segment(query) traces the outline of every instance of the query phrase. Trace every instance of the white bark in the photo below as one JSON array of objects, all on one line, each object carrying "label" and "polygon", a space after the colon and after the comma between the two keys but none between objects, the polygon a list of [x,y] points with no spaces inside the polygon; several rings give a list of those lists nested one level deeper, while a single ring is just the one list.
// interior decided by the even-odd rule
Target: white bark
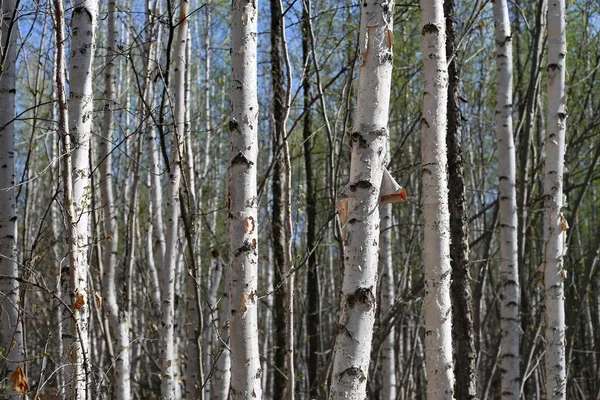
[{"label": "white bark", "polygon": [[565,327],[564,292],[564,281],[566,273],[564,266],[565,244],[567,224],[561,211],[564,204],[563,193],[563,177],[567,112],[565,88],[566,65],[565,60],[567,51],[566,46],[565,0],[549,1],[548,10],[548,99],[547,132],[545,146],[546,156],[544,170],[544,198],[545,202],[544,235],[544,276],[546,324],[545,328],[546,348],[546,398],[551,399],[566,399]]},{"label": "white bark", "polygon": [[185,136],[185,89],[186,67],[186,45],[188,38],[188,23],[189,1],[183,0],[181,3],[175,54],[174,89],[174,111],[175,129],[172,134],[171,153],[171,160],[167,198],[167,220],[166,249],[161,272],[162,277],[161,288],[162,303],[161,308],[161,330],[160,334],[161,348],[161,367],[162,371],[161,400],[172,400],[176,398],[177,377],[178,371],[174,335],[175,314],[174,305],[176,270],[178,259],[178,249],[180,198],[179,192],[181,180],[181,158]]},{"label": "white bark", "polygon": [[[226,344],[229,342],[229,323],[228,319],[229,309],[229,297],[225,293],[216,307],[218,307],[218,324],[221,329],[216,331],[219,336],[217,339],[217,345],[220,350],[220,354],[217,350],[218,358],[214,367],[213,378],[213,390],[211,398],[217,400],[227,400],[229,395],[230,382],[231,376],[231,364],[230,351]],[[217,259],[217,263],[221,262]],[[222,269],[221,265],[218,269]]]},{"label": "white bark", "polygon": [[116,105],[115,80],[115,61],[117,57],[118,33],[116,0],[110,0],[108,4],[108,24],[107,47],[105,73],[104,114],[103,135],[98,141],[100,169],[100,190],[105,236],[101,243],[103,247],[103,278],[101,283],[103,291],[103,304],[108,317],[113,339],[116,343],[115,352],[115,366],[113,375],[114,389],[113,395],[116,400],[127,400],[131,399],[130,371],[129,322],[129,313],[126,309],[119,310],[117,299],[116,277],[118,244],[118,228],[116,208],[114,198],[112,169],[112,163],[114,120],[114,114],[112,110]]},{"label": "white bark", "polygon": [[71,338],[69,353],[70,360],[73,365],[72,384],[68,391],[68,398],[79,399],[90,398],[90,382],[89,327],[90,307],[95,300],[88,287],[89,266],[88,261],[89,229],[89,208],[91,201],[89,156],[91,131],[93,112],[92,68],[95,44],[95,33],[97,22],[97,0],[85,0],[74,5],[71,21],[71,47],[68,115],[69,123],[70,149],[64,149],[65,153],[72,150],[72,164],[68,172],[71,176],[72,198],[66,198],[68,215],[70,250],[70,277],[69,288],[73,313],[73,323],[70,330]]},{"label": "white bark", "polygon": [[[380,205],[380,216],[381,220],[380,237],[380,263],[382,272],[381,283],[381,310],[380,315],[385,316],[393,306],[395,297],[395,288],[392,253],[392,228],[393,224],[392,205],[388,203]],[[381,357],[382,379],[381,400],[396,400],[396,373],[394,341],[395,331],[394,327],[391,327],[389,333],[384,340],[381,349]]]},{"label": "white bark", "polygon": [[335,344],[330,399],[365,399],[375,314],[380,223],[379,216],[380,186],[382,180],[388,142],[388,114],[392,67],[393,21],[394,1],[376,0],[362,2],[359,43],[361,54],[361,61],[354,132],[352,136],[352,151],[349,183],[343,191],[347,198],[341,201],[347,209],[347,221],[345,221],[344,244],[345,269],[342,287],[340,311],[338,319],[338,332]]},{"label": "white bark", "polygon": [[258,144],[257,136],[258,122],[257,77],[257,38],[258,0],[238,0],[233,2],[231,26],[232,30],[232,74],[230,132],[229,189],[228,207],[229,211],[230,255],[231,268],[229,275],[231,374],[231,387],[230,394],[232,399],[262,399],[261,377],[262,371],[259,358],[257,320],[257,267],[258,261],[257,238],[258,234],[257,217],[258,200],[256,183]]},{"label": "white bark", "polygon": [[158,49],[160,48],[160,29],[155,27],[156,23],[154,15],[160,15],[158,2],[151,11],[149,1],[147,5],[148,9],[146,16],[146,20],[149,27],[147,37],[147,58],[145,67],[144,104],[143,112],[146,135],[148,141],[150,164],[148,171],[148,185],[150,189],[149,207],[150,211],[147,242],[148,263],[151,279],[151,296],[156,310],[160,310],[161,299],[160,294],[160,281],[156,264],[162,266],[165,252],[165,242],[162,212],[162,205],[161,166],[159,156],[155,126],[152,122],[150,115],[154,102],[154,93],[151,73],[156,62]]},{"label": "white bark", "polygon": [[203,322],[200,316],[200,303],[201,295],[199,287],[202,276],[200,250],[201,222],[199,215],[199,204],[202,197],[202,190],[197,197],[195,176],[194,149],[192,145],[191,128],[189,114],[191,89],[190,84],[191,70],[189,62],[191,58],[191,40],[190,29],[188,23],[188,38],[186,48],[185,113],[185,132],[184,163],[185,167],[184,171],[185,183],[183,190],[186,196],[187,222],[190,230],[188,247],[190,260],[189,268],[185,277],[186,293],[186,338],[185,393],[186,399],[192,400],[203,398],[202,387],[203,377],[201,361],[200,340],[200,334],[202,330]]},{"label": "white bark", "polygon": [[501,263],[500,270],[501,305],[500,358],[501,382],[501,395],[504,400],[518,400],[520,391],[519,348],[520,319],[519,314],[520,291],[518,269],[517,214],[516,187],[516,154],[513,136],[512,113],[513,67],[511,31],[507,0],[494,0],[497,80],[495,126],[497,137],[499,168],[500,240]]},{"label": "white bark", "polygon": [[[2,23],[0,39],[1,50],[0,54],[5,57],[3,67],[0,72],[0,250],[0,273],[3,277],[0,281],[0,305],[2,312],[0,319],[0,346],[5,349],[6,373],[10,377],[18,367],[25,373],[22,324],[20,318],[19,282],[15,278],[19,277],[19,271],[17,265],[17,222],[15,190],[14,127],[16,86],[17,24],[15,5],[15,0],[4,0],[2,4]],[[9,386],[4,393],[4,398],[16,400],[22,398],[19,393]]]},{"label": "white bark", "polygon": [[446,130],[446,122],[448,76],[445,46],[445,23],[443,11],[443,0],[421,0],[422,54],[424,66],[425,87],[421,121],[422,131],[421,147],[422,177],[424,212],[424,258],[425,292],[424,304],[425,312],[425,337],[427,380],[427,396],[428,400],[453,398],[454,377],[453,368],[451,330],[450,277],[451,273],[449,247],[450,242],[447,177]]},{"label": "white bark", "polygon": [[[156,132],[156,128],[152,120],[149,116],[154,104],[154,93],[152,79],[152,74],[158,61],[161,38],[161,32],[160,27],[155,19],[155,15],[160,15],[161,11],[157,1],[152,13],[148,12],[147,21],[150,26],[147,39],[149,43],[147,54],[148,59],[146,62],[146,83],[144,91],[145,104],[147,108],[145,111],[145,119],[148,132],[147,136],[149,145],[151,188],[151,222],[156,243],[152,248],[156,247],[156,254],[153,259],[157,265],[162,266],[163,264],[166,251],[166,242],[165,237],[162,206],[163,202],[161,178],[163,171],[161,164]],[[158,290],[154,292],[158,295]]]}]

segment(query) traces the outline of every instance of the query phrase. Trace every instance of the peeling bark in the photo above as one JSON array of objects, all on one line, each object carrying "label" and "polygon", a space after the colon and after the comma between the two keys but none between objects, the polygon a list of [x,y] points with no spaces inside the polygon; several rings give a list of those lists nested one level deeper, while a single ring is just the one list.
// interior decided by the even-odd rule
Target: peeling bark
[{"label": "peeling bark", "polygon": [[338,323],[338,332],[336,336],[330,392],[330,399],[364,399],[366,395],[366,385],[369,366],[376,304],[375,296],[379,250],[379,216],[380,188],[388,144],[388,114],[392,64],[392,44],[390,38],[393,27],[394,2],[377,0],[362,2],[359,40],[361,56],[361,63],[358,87],[358,96],[354,132],[351,137],[352,152],[349,182],[344,191],[348,214],[344,235],[344,274]]}]

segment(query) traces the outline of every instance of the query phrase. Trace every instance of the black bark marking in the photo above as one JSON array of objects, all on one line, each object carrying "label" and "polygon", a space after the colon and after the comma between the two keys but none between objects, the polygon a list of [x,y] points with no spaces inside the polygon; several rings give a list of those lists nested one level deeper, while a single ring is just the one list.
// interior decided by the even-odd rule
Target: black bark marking
[{"label": "black bark marking", "polygon": [[80,6],[81,7],[77,7],[74,9],[74,13],[81,14],[79,13],[85,12],[89,19],[90,23],[94,20],[93,19],[92,15],[88,9]]},{"label": "black bark marking", "polygon": [[358,189],[373,189],[373,186],[370,181],[364,180],[360,180],[354,184],[349,186],[350,191],[354,192]]},{"label": "black bark marking", "polygon": [[350,367],[340,373],[340,381],[343,379],[344,375],[348,375],[351,379],[358,377],[358,378],[361,382],[367,379],[364,373],[360,367]]},{"label": "black bark marking", "polygon": [[249,241],[251,240],[246,240],[242,246],[237,249],[234,253],[234,256],[237,257],[244,253],[250,252],[255,250],[256,248],[256,243],[253,243]]},{"label": "black bark marking", "polygon": [[357,132],[356,132],[352,134],[352,146],[354,146],[354,143],[358,143],[359,147],[362,148],[366,148],[368,147],[368,143],[367,140],[364,139],[361,133]]},{"label": "black bark marking", "polygon": [[548,65],[547,70],[548,72],[553,71],[559,71],[561,70],[561,66],[559,64],[553,63]]},{"label": "black bark marking", "polygon": [[435,24],[429,23],[422,28],[422,35],[425,35],[431,33],[435,34],[439,34],[439,29]]},{"label": "black bark marking", "polygon": [[250,168],[253,164],[254,166],[254,162],[250,161],[242,152],[238,152],[238,154],[232,159],[231,164],[233,166],[239,164],[245,164],[247,168]]},{"label": "black bark marking", "polygon": [[352,308],[358,303],[363,304],[369,311],[373,308],[375,304],[375,296],[370,288],[358,288],[353,294],[347,295],[346,299],[349,307]]},{"label": "black bark marking", "polygon": [[505,37],[503,41],[496,41],[497,45],[503,47],[508,44],[512,39],[512,37],[513,36],[509,35]]},{"label": "black bark marking", "polygon": [[239,124],[236,120],[235,118],[231,118],[228,125],[230,133],[238,132],[240,131]]}]

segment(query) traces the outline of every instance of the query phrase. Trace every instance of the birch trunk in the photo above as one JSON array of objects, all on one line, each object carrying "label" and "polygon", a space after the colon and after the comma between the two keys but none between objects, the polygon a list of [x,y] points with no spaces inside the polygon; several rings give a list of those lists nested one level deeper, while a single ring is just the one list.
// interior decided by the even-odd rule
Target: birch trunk
[{"label": "birch trunk", "polygon": [[[381,281],[381,308],[380,315],[383,316],[390,311],[394,304],[395,296],[395,288],[393,264],[392,251],[392,229],[393,223],[392,204],[384,204],[380,206],[381,221],[380,244],[380,263],[382,272]],[[397,391],[396,368],[396,357],[394,345],[395,330],[393,325],[384,340],[381,349],[382,386],[381,395],[381,400],[395,400]]]},{"label": "birch trunk", "polygon": [[519,328],[520,320],[519,313],[520,293],[518,267],[517,218],[516,185],[516,153],[513,135],[512,114],[513,105],[512,92],[513,88],[512,41],[508,6],[506,0],[494,0],[494,6],[496,51],[496,61],[498,81],[496,100],[495,126],[497,135],[499,168],[500,241],[501,265],[500,269],[501,307],[501,316],[500,347],[501,395],[504,400],[518,400],[520,391],[519,342]]},{"label": "birch trunk", "polygon": [[421,0],[422,47],[424,68],[425,86],[421,124],[422,130],[421,151],[424,216],[424,258],[425,292],[424,304],[425,312],[425,339],[427,379],[427,396],[428,400],[453,398],[454,378],[452,355],[450,285],[451,268],[450,263],[450,240],[447,177],[446,173],[447,159],[445,139],[446,133],[447,97],[448,77],[445,46],[445,25],[442,0]]},{"label": "birch trunk", "polygon": [[281,0],[271,0],[271,71],[274,99],[273,109],[274,161],[273,186],[273,211],[272,229],[275,279],[281,283],[275,293],[275,324],[274,328],[275,368],[279,370],[274,376],[274,388],[273,395],[278,398],[293,400],[295,388],[293,353],[293,318],[294,276],[292,269],[291,238],[290,163],[287,135],[287,122],[290,104],[290,89],[291,81],[286,39],[284,12]]},{"label": "birch trunk", "polygon": [[191,128],[189,115],[191,90],[190,85],[191,70],[189,62],[191,58],[191,37],[188,23],[188,38],[186,48],[185,110],[184,171],[184,183],[181,191],[185,198],[182,208],[182,213],[189,255],[187,264],[189,267],[184,279],[186,288],[186,332],[186,336],[185,397],[190,400],[203,399],[202,381],[204,381],[202,370],[202,352],[200,348],[200,334],[203,329],[203,322],[200,304],[201,299],[200,286],[200,280],[202,276],[201,268],[200,245],[201,228],[199,214],[199,208],[202,190],[197,197],[195,174],[194,149],[192,145]]},{"label": "birch trunk", "polygon": [[148,142],[150,165],[148,172],[148,185],[150,189],[149,207],[150,211],[147,242],[148,263],[151,279],[151,295],[156,315],[160,312],[161,305],[160,284],[159,273],[156,265],[162,266],[166,247],[165,243],[162,207],[161,167],[158,150],[156,128],[152,122],[150,116],[154,103],[154,90],[152,79],[153,64],[157,62],[157,53],[160,46],[160,29],[154,25],[158,24],[153,15],[161,14],[157,1],[152,9],[149,0],[147,0],[146,22],[148,26],[145,68],[144,99],[144,128]]},{"label": "birch trunk", "polygon": [[71,46],[68,115],[68,133],[63,139],[65,154],[71,153],[66,162],[65,177],[65,204],[69,234],[69,261],[70,266],[69,287],[72,309],[72,320],[68,353],[72,364],[71,383],[67,393],[67,398],[80,399],[90,399],[90,381],[89,326],[90,308],[94,300],[88,287],[89,264],[88,259],[89,231],[89,205],[91,201],[89,155],[93,107],[92,70],[98,4],[96,0],[84,0],[74,6],[71,22]]},{"label": "birch trunk", "polygon": [[[154,89],[152,81],[152,72],[154,71],[155,65],[159,64],[158,60],[161,47],[161,31],[160,26],[155,16],[161,14],[161,10],[157,1],[151,10],[148,2],[147,23],[149,25],[147,39],[148,44],[147,49],[147,58],[145,68],[146,75],[144,92],[145,106],[144,108],[146,125],[150,159],[151,199],[151,214],[150,221],[154,235],[154,244],[152,248],[157,247],[153,262],[162,267],[166,251],[166,242],[165,238],[162,206],[163,202],[163,190],[161,182],[162,171],[158,145],[157,128],[150,117],[154,104]],[[154,293],[160,295],[156,287]]]},{"label": "birch trunk", "polygon": [[[13,119],[15,116],[17,36],[17,20],[15,0],[6,0],[2,2],[1,53],[5,57],[3,67],[0,72],[0,166],[0,229],[0,283],[0,305],[2,312],[0,319],[0,346],[5,349],[6,371],[7,375],[12,378],[13,374],[19,374],[18,370],[25,372],[22,324],[20,317],[19,283],[17,279],[19,275],[17,263],[17,223],[15,181],[15,147],[14,138],[15,128]],[[9,387],[4,393],[4,399],[21,399],[21,394],[13,387]]]},{"label": "birch trunk", "polygon": [[563,177],[567,112],[565,88],[566,65],[565,60],[567,51],[566,46],[565,0],[549,1],[548,10],[548,100],[547,133],[545,146],[546,158],[544,169],[544,198],[545,202],[544,225],[544,275],[546,324],[545,328],[546,348],[545,362],[546,366],[546,395],[548,399],[566,399],[565,333],[564,290],[564,281],[566,273],[564,267],[565,243],[567,224],[562,212],[563,202]]},{"label": "birch trunk", "polygon": [[346,226],[343,234],[345,266],[338,323],[338,331],[335,342],[330,399],[365,399],[376,305],[376,291],[379,244],[379,193],[382,180],[388,142],[388,113],[392,68],[393,22],[394,1],[365,1],[361,10],[361,18],[359,42],[361,55],[361,61],[358,89],[357,109],[352,137],[352,150],[349,182],[342,193],[348,197],[340,202],[347,211],[347,218],[341,217]]},{"label": "birch trunk", "polygon": [[[227,400],[229,395],[231,372],[231,364],[230,351],[227,345],[229,341],[229,323],[228,319],[229,307],[229,297],[225,292],[218,305],[218,325],[221,329],[217,331],[217,345],[220,350],[216,353],[219,355],[214,368],[213,379],[213,389],[212,398],[216,400]],[[221,264],[220,260],[216,258],[215,262]],[[220,264],[217,269],[221,270],[223,268]],[[223,281],[227,281],[225,276]]]},{"label": "birch trunk", "polygon": [[257,217],[258,200],[256,183],[258,144],[257,133],[258,121],[257,74],[257,38],[258,0],[238,0],[233,2],[231,23],[232,31],[232,75],[230,131],[229,188],[228,202],[229,214],[230,254],[231,269],[229,273],[230,326],[231,366],[231,385],[230,394],[232,399],[262,399],[261,378],[262,370],[260,365],[257,322],[257,269],[258,259],[257,238],[258,234]]},{"label": "birch trunk", "polygon": [[181,167],[181,159],[185,134],[185,89],[186,67],[186,45],[188,38],[188,22],[189,0],[182,0],[180,7],[180,12],[178,25],[177,40],[175,48],[174,95],[174,116],[175,128],[172,134],[171,151],[171,161],[169,173],[169,180],[167,196],[167,219],[166,246],[161,273],[162,277],[161,288],[161,330],[160,334],[161,348],[161,367],[162,371],[161,400],[173,400],[177,398],[178,372],[174,333],[175,317],[175,292],[176,270],[179,258],[178,240],[179,229]]},{"label": "birch trunk", "polygon": [[114,387],[113,395],[116,400],[127,400],[131,399],[130,374],[130,356],[128,324],[130,319],[125,310],[119,310],[117,299],[116,278],[118,243],[118,223],[113,188],[112,162],[114,121],[114,115],[112,108],[116,106],[115,79],[115,61],[117,57],[118,36],[117,25],[117,9],[116,0],[110,0],[108,4],[108,19],[107,48],[105,72],[105,94],[103,135],[98,141],[100,169],[100,183],[101,205],[104,217],[104,237],[101,243],[104,270],[102,284],[104,304],[112,333],[111,337],[116,341],[115,355],[116,359],[113,377]]}]

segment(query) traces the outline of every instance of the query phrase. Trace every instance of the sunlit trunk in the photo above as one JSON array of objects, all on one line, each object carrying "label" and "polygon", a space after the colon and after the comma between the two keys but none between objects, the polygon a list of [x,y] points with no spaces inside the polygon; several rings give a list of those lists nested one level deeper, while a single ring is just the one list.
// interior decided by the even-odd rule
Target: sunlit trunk
[{"label": "sunlit trunk", "polygon": [[[0,319],[0,346],[5,349],[6,374],[11,378],[16,375],[25,374],[23,339],[19,292],[19,283],[16,278],[20,275],[17,263],[17,224],[15,180],[15,159],[14,126],[16,86],[16,65],[18,26],[14,0],[4,0],[2,4],[2,23],[0,41],[2,48],[1,54],[6,57],[0,73],[0,146],[0,188],[0,273],[1,277],[0,282],[0,305],[2,312]],[[8,383],[9,387],[4,393],[6,399],[22,399],[18,388]]]},{"label": "sunlit trunk", "polygon": [[179,260],[179,219],[180,209],[181,159],[185,137],[185,90],[186,68],[186,46],[188,38],[188,22],[189,2],[185,0],[181,2],[179,13],[177,39],[175,47],[175,63],[173,92],[174,104],[173,108],[175,127],[172,133],[169,178],[167,193],[167,225],[165,254],[161,268],[161,319],[160,342],[162,379],[161,390],[161,400],[173,400],[177,398],[179,382],[178,376],[179,372],[177,354],[175,346],[175,282],[177,278],[176,271]]},{"label": "sunlit trunk", "polygon": [[519,326],[520,322],[519,309],[520,292],[518,270],[516,179],[516,155],[513,134],[512,106],[513,74],[512,40],[507,0],[494,0],[494,7],[496,51],[496,62],[498,81],[496,97],[496,116],[495,125],[497,137],[499,171],[500,243],[501,265],[500,269],[501,313],[500,347],[501,395],[504,400],[519,399],[520,390],[519,343]]},{"label": "sunlit trunk", "polygon": [[231,381],[230,395],[232,399],[262,399],[261,378],[262,371],[260,363],[258,342],[257,311],[258,223],[257,219],[258,209],[257,189],[258,121],[257,74],[258,0],[238,0],[233,2],[231,25],[232,44],[231,56],[232,62],[231,111],[229,122],[230,143],[228,195],[230,252],[229,291],[230,317]]},{"label": "sunlit trunk", "polygon": [[451,329],[452,325],[452,318],[450,296],[450,239],[448,199],[446,137],[448,76],[445,46],[445,25],[442,0],[421,0],[422,47],[425,83],[421,125],[422,132],[421,145],[421,169],[423,200],[424,234],[424,260],[425,290],[424,304],[425,320],[425,342],[427,378],[427,396],[428,400],[453,398],[454,382]]},{"label": "sunlit trunk", "polygon": [[394,1],[364,1],[361,13],[359,44],[361,56],[358,89],[357,108],[351,140],[352,150],[349,182],[343,192],[346,197],[337,204],[345,227],[343,234],[345,266],[338,323],[338,331],[335,342],[330,393],[330,399],[365,399],[370,360],[370,355],[376,307],[376,294],[379,248],[379,212],[380,192],[388,143],[388,113],[392,66],[393,27]]},{"label": "sunlit trunk", "polygon": [[546,349],[545,357],[546,365],[546,398],[551,399],[566,399],[565,329],[564,282],[566,275],[564,263],[566,231],[568,227],[562,209],[564,205],[563,192],[563,179],[567,112],[565,88],[566,68],[566,41],[565,0],[555,0],[548,3],[548,86],[547,133],[545,146],[546,154],[543,183],[545,208],[544,219],[544,255],[543,274],[545,290],[545,327]]}]

